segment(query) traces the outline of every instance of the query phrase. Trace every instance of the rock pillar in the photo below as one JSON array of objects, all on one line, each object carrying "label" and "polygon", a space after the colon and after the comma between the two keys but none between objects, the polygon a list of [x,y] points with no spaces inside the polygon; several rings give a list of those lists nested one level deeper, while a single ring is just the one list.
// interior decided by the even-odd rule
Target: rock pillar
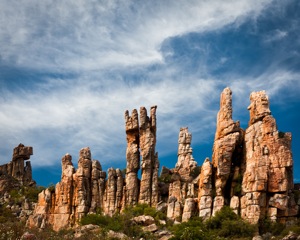
[{"label": "rock pillar", "polygon": [[228,203],[229,206],[230,198],[232,197],[231,188],[234,169],[240,165],[242,160],[240,156],[242,154],[243,132],[240,126],[238,121],[234,122],[232,119],[232,93],[229,88],[225,88],[221,94],[220,103],[220,109],[217,116],[217,125],[213,150],[212,162],[214,169],[215,187],[216,197],[214,205],[214,212],[215,212],[223,207],[224,203]]},{"label": "rock pillar", "polygon": [[259,219],[268,215],[274,220],[284,220],[297,214],[298,208],[291,193],[293,186],[293,173],[292,169],[293,163],[291,149],[291,134],[277,131],[276,121],[271,114],[268,97],[264,91],[259,92],[255,92],[250,95],[250,105],[248,108],[250,112],[250,119],[249,124],[245,134],[245,170],[243,180],[242,188],[244,195],[241,200],[241,214],[243,218],[253,223],[257,223]]},{"label": "rock pillar", "polygon": [[137,174],[140,167],[139,139],[139,128],[138,113],[136,109],[134,109],[130,117],[128,111],[125,112],[125,120],[126,138],[127,142],[126,157],[127,162],[126,171],[126,175],[125,196],[124,203],[127,205],[135,205],[138,203],[139,189],[139,182]]},{"label": "rock pillar", "polygon": [[141,179],[139,199],[139,203],[146,203],[154,207],[158,200],[158,191],[155,189],[158,189],[158,183],[157,178],[159,174],[154,171],[158,171],[158,162],[157,153],[155,152],[156,138],[156,106],[152,106],[150,112],[150,117],[147,116],[147,111],[145,107],[140,107],[140,124],[139,135],[140,133],[139,143],[141,151]]}]

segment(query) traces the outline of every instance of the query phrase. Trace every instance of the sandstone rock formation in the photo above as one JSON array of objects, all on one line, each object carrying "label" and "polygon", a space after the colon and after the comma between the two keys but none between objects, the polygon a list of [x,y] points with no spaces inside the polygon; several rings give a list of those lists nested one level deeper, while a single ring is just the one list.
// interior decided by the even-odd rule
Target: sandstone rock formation
[{"label": "sandstone rock formation", "polygon": [[174,220],[180,220],[187,221],[192,215],[192,213],[195,214],[196,208],[196,202],[194,198],[196,196],[195,191],[195,183],[192,181],[198,176],[194,176],[194,172],[197,167],[197,163],[194,159],[192,155],[191,141],[192,137],[191,133],[188,132],[188,128],[186,127],[180,129],[178,143],[179,143],[178,150],[178,159],[175,168],[171,172],[171,182],[169,185],[169,195],[167,213],[167,217]]},{"label": "sandstone rock formation", "polygon": [[158,200],[158,169],[159,167],[158,156],[155,150],[156,140],[156,106],[152,106],[150,112],[150,117],[147,116],[147,112],[145,107],[140,107],[140,129],[139,129],[141,156],[141,178],[139,199],[139,203],[146,203],[152,206],[156,207]]},{"label": "sandstone rock formation", "polygon": [[248,108],[250,112],[250,118],[249,125],[245,133],[245,170],[243,180],[242,188],[244,195],[241,199],[241,214],[243,218],[247,219],[251,222],[255,222],[267,215],[274,220],[284,221],[291,217],[297,216],[298,211],[298,207],[295,202],[294,197],[291,192],[293,188],[293,169],[292,171],[293,162],[291,150],[291,133],[282,133],[277,130],[276,122],[271,114],[268,97],[264,91],[252,93],[250,97],[251,104]]},{"label": "sandstone rock formation", "polygon": [[186,182],[191,181],[191,177],[193,178],[191,175],[197,166],[197,162],[194,159],[192,155],[192,150],[191,146],[192,134],[188,132],[188,129],[189,128],[185,127],[180,129],[179,137],[178,142],[179,143],[178,148],[178,160],[175,167],[175,171],[179,173],[181,177],[181,180],[186,181]]},{"label": "sandstone rock formation", "polygon": [[54,190],[46,189],[39,194],[38,202],[35,209],[33,216],[31,216],[27,222],[29,226],[36,226],[42,228],[48,224],[52,225],[53,229],[57,230],[68,227],[71,227],[77,224],[81,217],[89,212],[95,212],[101,207],[109,215],[112,207],[115,212],[115,205],[112,206],[103,204],[105,201],[104,194],[105,186],[104,180],[106,176],[105,172],[102,172],[100,163],[96,160],[91,161],[91,154],[90,149],[87,147],[80,150],[77,170],[73,167],[71,155],[67,154],[62,158],[62,173],[61,182],[57,183]]},{"label": "sandstone rock formation", "polygon": [[[109,168],[106,180],[106,172],[102,171],[100,162],[91,158],[91,150],[87,147],[81,149],[79,153],[78,168],[77,170],[73,167],[71,155],[67,154],[62,158],[62,174],[61,181],[57,183],[54,190],[46,189],[39,194],[39,199],[33,215],[28,221],[28,226],[36,226],[42,228],[48,224],[52,225],[54,230],[75,226],[82,217],[88,213],[94,213],[101,209],[104,214],[111,215],[118,213],[128,205],[135,205],[139,202],[148,204],[156,207],[158,200],[158,173],[159,165],[157,153],[155,152],[156,136],[156,106],[151,108],[151,114],[149,119],[145,108],[141,108],[140,120],[141,126],[139,124],[137,111],[133,110],[131,118],[126,110],[125,114],[125,122],[127,141],[126,160],[127,158],[126,179],[125,181],[122,171],[118,169]],[[137,175],[140,168],[140,151],[142,158],[142,179],[140,185]]]},{"label": "sandstone rock formation", "polygon": [[[35,181],[32,178],[32,173],[31,162],[29,161],[30,157],[33,153],[33,151],[32,147],[28,146],[24,146],[24,145],[20,143],[17,147],[14,148],[11,162],[8,163],[0,166],[0,175],[6,175],[12,177],[20,182],[21,185],[31,185],[31,186],[35,185]],[[5,185],[4,181],[1,185]]]},{"label": "sandstone rock formation", "polygon": [[199,178],[199,189],[198,193],[199,207],[199,216],[203,218],[205,220],[211,217],[212,211],[212,204],[213,198],[212,194],[213,190],[212,181],[212,165],[209,159],[210,158],[206,158],[201,168],[201,172]]},{"label": "sandstone rock formation", "polygon": [[242,159],[241,155],[243,140],[243,132],[240,126],[238,121],[234,122],[232,119],[232,93],[229,88],[225,88],[221,94],[220,103],[220,109],[217,116],[217,126],[214,143],[213,150],[212,162],[214,170],[215,186],[216,197],[214,201],[214,207],[213,214],[224,206],[224,202],[229,203],[232,196],[232,173],[235,171],[239,171],[239,166]]},{"label": "sandstone rock formation", "polygon": [[[264,91],[252,93],[250,97],[250,119],[248,129],[242,130],[239,123],[232,120],[232,91],[226,87],[221,94],[213,151],[212,162],[207,157],[200,168],[192,155],[191,141],[192,136],[187,127],[180,129],[178,141],[178,158],[174,169],[163,167],[160,178],[158,178],[159,160],[155,150],[156,140],[156,106],[151,108],[149,117],[145,108],[140,107],[140,119],[137,110],[133,110],[130,117],[128,111],[125,112],[125,124],[127,145],[126,154],[127,165],[125,177],[120,169],[108,169],[107,179],[100,163],[96,160],[92,160],[89,147],[80,150],[77,170],[73,167],[71,155],[67,154],[62,158],[62,179],[53,190],[47,189],[41,192],[34,213],[28,221],[28,226],[37,226],[42,228],[47,224],[52,225],[55,230],[76,225],[82,216],[88,213],[93,213],[100,209],[106,214],[112,215],[121,211],[127,206],[145,203],[167,213],[168,218],[178,222],[187,221],[193,216],[199,215],[205,220],[210,218],[225,205],[229,206],[238,214],[251,223],[256,223],[261,219],[267,216],[272,220],[284,223],[295,220],[299,213],[300,200],[296,201],[293,191],[293,162],[291,150],[291,134],[279,132],[275,120],[271,114],[268,97]],[[0,169],[8,172],[24,181],[29,178],[20,177],[20,173],[25,167],[19,163],[13,168],[12,163]],[[13,160],[20,159],[28,159],[30,150],[21,145],[14,155]],[[138,173],[141,168],[141,180],[138,179]]]},{"label": "sandstone rock formation", "polygon": [[135,205],[138,203],[139,189],[139,183],[137,174],[140,168],[140,164],[139,141],[139,128],[138,113],[135,108],[132,112],[131,118],[128,111],[125,112],[125,124],[127,144],[126,155],[127,164],[126,169],[126,184],[125,201],[127,205]]}]

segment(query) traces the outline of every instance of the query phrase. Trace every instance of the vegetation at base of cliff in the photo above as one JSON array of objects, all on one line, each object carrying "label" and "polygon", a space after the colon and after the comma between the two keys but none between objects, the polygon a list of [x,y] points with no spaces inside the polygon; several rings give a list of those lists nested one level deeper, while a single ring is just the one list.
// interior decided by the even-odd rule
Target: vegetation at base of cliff
[{"label": "vegetation at base of cliff", "polygon": [[38,195],[41,191],[45,189],[45,188],[41,186],[33,187],[27,186],[23,186],[19,189],[14,189],[9,192],[9,194],[14,203],[20,203],[25,199],[27,199],[31,202],[37,202],[38,200]]},{"label": "vegetation at base of cliff", "polygon": [[213,217],[206,221],[199,217],[194,217],[187,222],[179,224],[173,224],[168,220],[166,225],[160,225],[158,220],[166,220],[166,215],[145,204],[138,204],[138,206],[126,208],[121,214],[116,214],[110,217],[102,214],[100,210],[98,214],[89,214],[82,218],[81,225],[94,224],[101,227],[93,231],[83,231],[80,237],[75,237],[77,230],[71,229],[63,229],[57,232],[53,231],[49,226],[42,230],[36,228],[28,229],[23,222],[18,219],[7,209],[5,205],[0,205],[0,240],[5,239],[21,239],[21,236],[26,232],[33,234],[36,238],[25,238],[28,239],[51,239],[55,240],[66,239],[75,239],[79,240],[94,239],[115,239],[109,238],[108,233],[110,230],[126,234],[131,239],[145,239],[149,240],[160,239],[155,234],[143,231],[141,226],[133,223],[132,218],[141,215],[150,215],[156,220],[156,224],[160,230],[167,230],[173,235],[172,240],[209,240],[241,239],[239,240],[251,239],[257,231],[266,240],[272,239],[277,240],[281,239],[286,236],[291,232],[300,235],[300,220],[291,226],[286,227],[282,224],[274,222],[267,218],[262,220],[257,225],[252,225],[243,220],[228,207],[224,207]]},{"label": "vegetation at base of cliff", "polygon": [[128,207],[120,214],[114,214],[113,216],[103,215],[102,213],[96,214],[89,214],[85,216],[81,219],[80,224],[83,225],[92,224],[100,226],[102,230],[102,233],[106,233],[110,230],[117,232],[121,232],[125,234],[130,237],[135,237],[149,239],[154,239],[151,233],[143,232],[142,227],[136,224],[132,220],[132,218],[142,215],[146,215],[151,216],[155,219],[157,224],[159,224],[159,220],[166,220],[166,215],[158,211],[154,208],[150,207],[146,204],[139,204],[133,207]]},{"label": "vegetation at base of cliff", "polygon": [[198,217],[193,218],[189,221],[181,224],[175,225],[170,228],[175,236],[171,240],[198,240],[223,239],[229,239],[248,238],[253,236],[256,230],[256,225],[250,224],[243,220],[237,215],[233,212],[231,208],[225,206],[218,212],[217,212],[215,216],[204,222]]}]

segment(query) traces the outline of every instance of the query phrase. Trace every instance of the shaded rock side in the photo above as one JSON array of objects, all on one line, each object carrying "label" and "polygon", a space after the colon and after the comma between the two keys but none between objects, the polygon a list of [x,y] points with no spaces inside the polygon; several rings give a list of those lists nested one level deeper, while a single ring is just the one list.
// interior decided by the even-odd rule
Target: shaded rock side
[{"label": "shaded rock side", "polygon": [[109,168],[108,171],[108,178],[106,183],[105,194],[104,206],[103,210],[105,214],[107,214],[111,216],[116,213],[120,212],[120,211],[122,207],[123,185],[124,182],[121,170],[117,169]]},{"label": "shaded rock side", "polygon": [[276,122],[271,114],[268,97],[264,91],[252,93],[250,97],[250,105],[248,109],[250,113],[250,118],[249,125],[245,133],[245,170],[243,179],[242,188],[244,195],[241,200],[241,216],[251,222],[255,223],[261,218],[267,215],[274,220],[278,218],[284,221],[289,217],[297,216],[298,211],[298,207],[295,202],[294,197],[291,193],[293,187],[293,162],[291,148],[291,133],[282,133],[277,130]]},{"label": "shaded rock side", "polygon": [[126,178],[125,193],[125,197],[124,201],[126,205],[134,205],[138,203],[139,191],[139,182],[137,174],[140,167],[140,163],[139,140],[139,128],[138,113],[136,109],[134,109],[130,117],[128,111],[125,112],[125,125],[127,145],[126,154],[127,165],[126,168]]},{"label": "shaded rock side", "polygon": [[156,106],[152,106],[150,110],[150,116],[151,117],[147,116],[147,111],[145,107],[141,107],[140,111],[139,144],[141,152],[141,178],[139,198],[139,203],[146,203],[155,208],[158,201],[158,183],[157,179],[158,175],[158,159],[157,154],[155,150],[156,142]]}]

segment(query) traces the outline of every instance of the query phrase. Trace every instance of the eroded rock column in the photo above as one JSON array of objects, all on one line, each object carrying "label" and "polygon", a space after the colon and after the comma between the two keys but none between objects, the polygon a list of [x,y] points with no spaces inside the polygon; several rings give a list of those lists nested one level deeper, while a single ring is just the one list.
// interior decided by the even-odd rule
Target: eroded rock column
[{"label": "eroded rock column", "polygon": [[190,182],[192,177],[191,175],[197,166],[197,162],[194,159],[192,155],[192,150],[191,146],[192,134],[188,132],[188,127],[182,127],[184,128],[180,128],[180,130],[178,140],[178,159],[175,167],[175,171],[176,171],[180,174],[181,178],[181,180],[186,182]]},{"label": "eroded rock column", "polygon": [[221,94],[220,103],[220,109],[217,116],[217,126],[214,143],[213,150],[212,163],[214,168],[215,176],[215,188],[216,196],[214,200],[213,209],[213,214],[224,206],[225,202],[229,204],[231,196],[231,186],[232,178],[231,173],[234,172],[234,168],[239,166],[242,160],[239,156],[239,152],[242,148],[243,138],[243,132],[240,126],[238,121],[234,122],[232,119],[232,93],[229,88],[225,88]]},{"label": "eroded rock column", "polygon": [[257,223],[259,219],[267,215],[272,219],[285,221],[289,217],[297,216],[298,208],[290,191],[293,189],[293,174],[292,169],[293,163],[291,149],[291,134],[278,132],[275,119],[271,116],[271,112],[269,108],[269,101],[265,91],[253,92],[250,97],[250,105],[248,108],[250,112],[250,117],[249,126],[246,130],[245,137],[245,170],[242,187],[244,194],[241,200],[241,214],[243,218],[253,223]]},{"label": "eroded rock column", "polygon": [[75,221],[77,221],[88,212],[91,205],[92,192],[91,187],[91,171],[92,167],[91,154],[90,149],[87,147],[81,149],[79,154],[78,167],[77,171],[73,174],[74,183],[74,205]]},{"label": "eroded rock column", "polygon": [[152,106],[150,112],[150,117],[147,116],[147,111],[145,107],[140,107],[140,126],[139,133],[140,135],[139,140],[141,152],[141,179],[139,199],[139,203],[146,203],[154,207],[157,202],[158,198],[158,191],[154,189],[158,189],[157,181],[156,179],[159,173],[154,173],[154,171],[159,171],[157,166],[158,162],[157,153],[155,152],[156,138],[156,106]]},{"label": "eroded rock column", "polygon": [[55,185],[55,206],[53,220],[53,229],[56,230],[72,226],[74,219],[71,219],[72,215],[73,195],[73,175],[75,171],[72,162],[72,157],[70,154],[66,154],[62,159],[62,172],[61,181]]},{"label": "eroded rock column", "polygon": [[139,140],[139,128],[138,113],[136,109],[134,109],[130,117],[128,111],[125,112],[125,120],[126,138],[127,142],[126,157],[127,162],[126,171],[126,182],[124,194],[125,194],[124,205],[134,205],[138,203],[139,189],[139,182],[137,174],[140,167],[140,163]]},{"label": "eroded rock column", "polygon": [[213,189],[212,182],[212,165],[209,159],[210,158],[206,158],[201,168],[201,173],[199,179],[198,204],[199,202],[199,216],[203,218],[205,220],[210,218],[212,213],[212,201],[213,203],[212,194],[212,187]]}]

